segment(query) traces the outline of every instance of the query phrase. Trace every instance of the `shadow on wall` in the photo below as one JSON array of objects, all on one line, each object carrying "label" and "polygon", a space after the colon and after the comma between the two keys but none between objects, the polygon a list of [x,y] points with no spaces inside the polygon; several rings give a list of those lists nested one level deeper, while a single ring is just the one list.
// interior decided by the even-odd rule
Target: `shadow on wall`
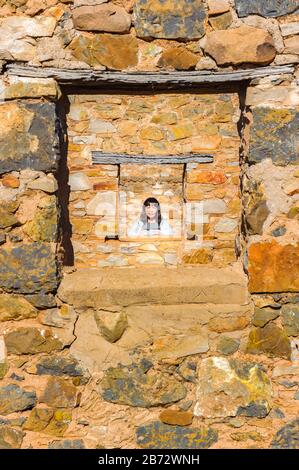
[{"label": "shadow on wall", "polygon": [[69,202],[70,188],[68,184],[69,174],[67,163],[68,137],[66,117],[69,111],[70,105],[67,96],[63,95],[57,104],[56,111],[59,123],[60,162],[56,176],[58,184],[58,202],[60,209],[60,229],[59,227],[60,248],[62,252],[61,261],[64,266],[74,266],[74,253],[71,241],[72,235],[72,227],[69,216]]}]

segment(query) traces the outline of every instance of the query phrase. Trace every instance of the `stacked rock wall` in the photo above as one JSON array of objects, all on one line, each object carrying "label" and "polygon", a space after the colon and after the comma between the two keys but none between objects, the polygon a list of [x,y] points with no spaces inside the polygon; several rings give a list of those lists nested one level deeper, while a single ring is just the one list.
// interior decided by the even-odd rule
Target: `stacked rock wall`
[{"label": "stacked rock wall", "polygon": [[[70,221],[73,227],[73,239],[75,265],[79,267],[125,266],[147,265],[210,264],[218,266],[228,265],[236,261],[235,242],[237,236],[241,210],[240,197],[239,149],[240,141],[237,126],[240,116],[238,93],[206,93],[196,94],[118,95],[89,95],[69,96],[68,133],[69,139],[68,164],[70,175]],[[194,153],[213,153],[214,163],[178,165],[92,165],[91,152],[96,151],[135,155],[187,155]],[[145,239],[140,243],[137,234],[130,236],[130,226],[139,219],[143,201],[150,196],[158,198],[163,216],[172,224],[173,234],[165,240]],[[191,214],[195,209],[199,212],[198,220]]]},{"label": "stacked rock wall", "polygon": [[[294,1],[137,0],[133,1],[76,0],[72,1],[0,0],[0,245],[0,448],[111,448],[115,447],[174,448],[298,448],[299,323],[298,186],[298,2]],[[218,212],[212,212],[203,233],[206,246],[193,249],[196,240],[188,240],[190,256],[175,245],[183,241],[154,242],[147,247],[124,240],[103,240],[97,198],[121,187],[135,200],[135,190],[141,199],[148,193],[144,183],[162,176],[160,169],[142,175],[110,166],[91,166],[91,150],[163,155],[201,152],[214,154],[214,163],[185,169],[167,169],[163,183],[176,197],[192,201],[213,200]],[[15,75],[9,65],[18,63],[44,71],[51,67],[73,70],[122,71],[231,71],[269,65],[293,65],[289,73],[262,78],[235,85],[232,92],[213,88],[160,93],[128,90],[66,90],[52,78],[28,78]],[[70,252],[70,243],[75,253],[75,267],[61,268]],[[143,266],[154,259],[160,266]],[[215,228],[222,222],[222,231]]]}]

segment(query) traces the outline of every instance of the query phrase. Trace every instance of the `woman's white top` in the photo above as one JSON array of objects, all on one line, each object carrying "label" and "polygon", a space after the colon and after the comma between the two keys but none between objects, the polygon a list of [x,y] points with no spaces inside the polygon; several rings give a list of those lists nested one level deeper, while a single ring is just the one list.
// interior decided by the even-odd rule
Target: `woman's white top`
[{"label": "woman's white top", "polygon": [[166,220],[162,219],[160,225],[160,229],[158,229],[156,225],[148,230],[147,231],[145,226],[141,220],[136,221],[130,228],[128,231],[128,236],[131,237],[138,237],[159,236],[163,235],[165,236],[169,236],[173,235],[173,230]]}]

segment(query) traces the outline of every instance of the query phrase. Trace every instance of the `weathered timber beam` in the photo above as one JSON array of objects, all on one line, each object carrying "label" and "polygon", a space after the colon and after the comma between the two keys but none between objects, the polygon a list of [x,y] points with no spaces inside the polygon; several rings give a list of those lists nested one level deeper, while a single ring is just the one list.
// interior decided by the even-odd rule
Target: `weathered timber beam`
[{"label": "weathered timber beam", "polygon": [[271,75],[279,75],[287,73],[292,73],[295,68],[291,65],[262,67],[235,71],[221,72],[192,71],[190,72],[127,72],[99,71],[88,69],[72,70],[42,67],[34,67],[25,65],[9,64],[6,69],[7,73],[14,76],[40,78],[55,78],[60,84],[67,85],[86,85],[90,86],[109,85],[139,85],[166,86],[186,87],[203,84],[217,84],[235,82],[265,77]]},{"label": "weathered timber beam", "polygon": [[95,164],[163,164],[174,164],[197,163],[213,163],[213,156],[209,154],[202,154],[168,155],[164,156],[158,155],[134,155],[115,153],[105,153],[97,151],[92,151],[92,163]]}]

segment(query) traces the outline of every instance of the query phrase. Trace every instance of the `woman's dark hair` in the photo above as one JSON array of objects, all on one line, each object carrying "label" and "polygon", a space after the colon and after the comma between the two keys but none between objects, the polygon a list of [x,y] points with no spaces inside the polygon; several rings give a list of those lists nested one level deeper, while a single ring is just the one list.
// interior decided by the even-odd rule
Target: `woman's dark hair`
[{"label": "woman's dark hair", "polygon": [[146,230],[150,230],[150,226],[146,213],[145,208],[151,205],[151,204],[155,204],[157,208],[156,219],[156,221],[158,225],[158,229],[160,229],[161,220],[162,220],[160,204],[158,200],[156,198],[150,197],[143,202],[143,204],[142,211],[140,217],[140,219],[146,229]]}]

